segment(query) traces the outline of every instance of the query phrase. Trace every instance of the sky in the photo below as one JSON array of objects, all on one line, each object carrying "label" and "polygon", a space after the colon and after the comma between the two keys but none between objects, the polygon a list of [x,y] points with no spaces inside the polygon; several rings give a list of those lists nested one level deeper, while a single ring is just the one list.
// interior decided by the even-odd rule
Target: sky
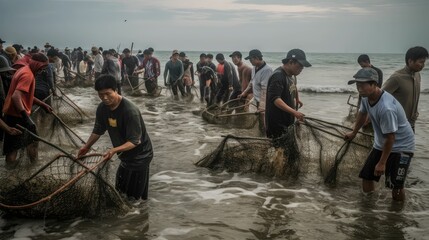
[{"label": "sky", "polygon": [[307,52],[328,53],[404,53],[409,48],[415,46],[429,47],[429,0],[247,0],[64,0],[0,0],[0,38],[6,41],[5,46],[18,43],[26,47],[37,45],[41,47],[47,42],[59,48],[81,46],[84,50],[96,45],[104,48],[131,47],[132,42],[134,49],[144,49],[151,46],[156,50],[167,50],[178,49],[182,51],[246,51],[256,48],[264,52],[286,52],[293,48],[300,48]]}]

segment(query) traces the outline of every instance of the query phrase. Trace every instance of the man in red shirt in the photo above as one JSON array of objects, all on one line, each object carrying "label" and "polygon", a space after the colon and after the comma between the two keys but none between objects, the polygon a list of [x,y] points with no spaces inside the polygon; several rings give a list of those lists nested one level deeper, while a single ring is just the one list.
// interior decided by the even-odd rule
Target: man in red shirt
[{"label": "man in red shirt", "polygon": [[[39,52],[37,54],[33,55],[28,65],[26,65],[17,70],[12,79],[11,85],[7,94],[3,108],[3,111],[6,124],[10,126],[15,126],[18,124],[37,134],[36,127],[30,116],[33,103],[37,104],[50,113],[52,109],[49,105],[34,97],[35,85],[35,80],[34,76],[40,71],[47,67],[48,61],[47,57]],[[27,152],[31,161],[37,160],[37,142],[31,137],[25,135],[11,135],[6,133],[4,138],[3,153],[6,157],[6,163],[10,166],[16,166],[17,153],[20,148],[27,147]]]}]

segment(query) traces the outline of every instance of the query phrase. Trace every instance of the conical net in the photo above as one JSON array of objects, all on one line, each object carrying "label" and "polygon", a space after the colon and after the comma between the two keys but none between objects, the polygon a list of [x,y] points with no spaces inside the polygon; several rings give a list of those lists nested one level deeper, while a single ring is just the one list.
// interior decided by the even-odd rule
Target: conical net
[{"label": "conical net", "polygon": [[372,146],[372,137],[371,135],[360,132],[353,141],[347,142],[342,139],[345,132],[351,131],[351,129],[345,126],[316,119],[306,118],[305,122],[290,126],[285,134],[281,137],[277,139],[246,137],[239,137],[230,135],[226,136],[216,148],[195,164],[198,166],[205,167],[215,170],[225,170],[233,172],[252,172],[259,173],[280,178],[285,178],[296,177],[303,174],[315,174],[319,176],[328,184],[334,184],[338,181],[347,181],[356,176],[366,157]]}]

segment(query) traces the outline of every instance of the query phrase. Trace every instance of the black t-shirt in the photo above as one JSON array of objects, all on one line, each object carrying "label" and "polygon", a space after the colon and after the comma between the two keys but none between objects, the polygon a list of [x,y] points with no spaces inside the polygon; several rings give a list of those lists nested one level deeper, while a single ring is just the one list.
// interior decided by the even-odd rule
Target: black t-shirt
[{"label": "black t-shirt", "polygon": [[289,126],[293,124],[295,120],[294,116],[286,112],[275,106],[274,101],[279,98],[280,98],[291,108],[295,109],[295,102],[297,90],[296,86],[292,78],[288,76],[282,67],[278,67],[273,73],[270,78],[268,82],[266,100],[266,106],[265,115],[267,136],[271,138],[276,138],[281,136],[286,130]]},{"label": "black t-shirt", "polygon": [[136,147],[130,150],[123,152],[118,155],[124,167],[134,169],[143,166],[143,162],[150,161],[153,157],[153,151],[151,142],[149,137],[141,114],[137,106],[127,99],[123,97],[120,104],[115,110],[111,111],[104,103],[100,103],[97,109],[95,122],[93,132],[98,135],[103,135],[107,129],[113,146],[116,147],[121,145],[129,141],[136,145]]},{"label": "black t-shirt", "polygon": [[126,71],[126,74],[130,76],[131,76],[136,68],[137,67],[139,66],[139,61],[137,57],[135,56],[129,56],[131,57],[126,57],[123,59],[122,60],[122,66],[123,71]]}]

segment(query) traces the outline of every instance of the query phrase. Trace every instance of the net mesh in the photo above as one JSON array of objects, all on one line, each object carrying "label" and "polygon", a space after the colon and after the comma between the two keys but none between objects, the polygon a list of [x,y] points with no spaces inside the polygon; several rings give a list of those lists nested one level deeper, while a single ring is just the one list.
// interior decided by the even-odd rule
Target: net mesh
[{"label": "net mesh", "polygon": [[94,82],[93,75],[90,73],[80,73],[69,70],[68,72],[69,76],[66,80],[63,74],[57,76],[58,82],[57,80],[57,85],[65,88],[80,87],[92,87],[94,86]]},{"label": "net mesh", "polygon": [[202,110],[201,114],[203,119],[208,122],[214,124],[218,124],[228,126],[234,128],[246,129],[250,129],[255,126],[259,119],[259,112],[256,111],[256,107],[251,100],[238,99],[234,99],[227,102],[221,105],[214,104]]},{"label": "net mesh", "polygon": [[206,167],[215,170],[225,170],[233,172],[254,172],[281,178],[285,178],[296,177],[301,174],[314,174],[318,175],[328,184],[335,184],[339,179],[346,181],[355,176],[362,165],[372,145],[372,137],[371,135],[360,132],[352,142],[344,142],[343,137],[344,133],[351,130],[348,127],[333,123],[307,117],[305,122],[290,126],[286,132],[282,137],[273,140],[266,138],[240,137],[230,135],[226,136],[216,148],[196,163],[197,166]]}]

